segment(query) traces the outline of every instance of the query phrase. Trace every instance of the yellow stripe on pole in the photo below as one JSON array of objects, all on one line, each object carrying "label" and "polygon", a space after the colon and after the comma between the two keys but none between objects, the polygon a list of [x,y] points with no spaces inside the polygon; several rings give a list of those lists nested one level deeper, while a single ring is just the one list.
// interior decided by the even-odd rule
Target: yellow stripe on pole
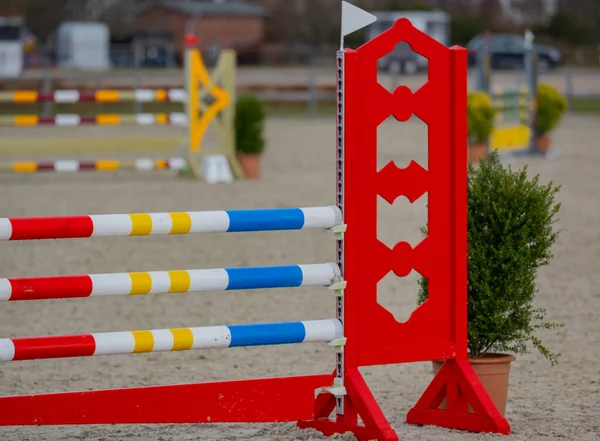
[{"label": "yellow stripe on pole", "polygon": [[120,99],[120,95],[119,91],[115,90],[98,90],[95,94],[95,100],[98,102],[118,102]]},{"label": "yellow stripe on pole", "polygon": [[149,214],[128,214],[132,222],[132,228],[130,236],[145,236],[151,234],[153,225],[152,218]]},{"label": "yellow stripe on pole", "polygon": [[183,270],[179,271],[167,271],[170,279],[170,284],[169,293],[184,293],[189,291],[191,283],[191,279],[189,273],[186,271]]},{"label": "yellow stripe on pole", "polygon": [[22,90],[20,91],[15,91],[13,94],[13,101],[16,103],[32,103],[37,102],[38,98],[38,93],[35,91],[28,91]]},{"label": "yellow stripe on pole", "polygon": [[167,160],[163,159],[159,159],[155,161],[155,168],[158,170],[163,170],[167,169],[169,164],[168,164]]},{"label": "yellow stripe on pole", "polygon": [[154,92],[154,97],[155,101],[162,102],[167,100],[168,96],[168,94],[166,90],[160,89],[155,91]]},{"label": "yellow stripe on pole", "polygon": [[95,164],[95,169],[98,171],[112,171],[120,169],[120,165],[119,161],[113,160],[106,160],[104,161],[97,161]]},{"label": "yellow stripe on pole", "polygon": [[132,331],[131,333],[133,336],[135,343],[133,353],[143,353],[152,352],[154,348],[154,337],[151,331]]},{"label": "yellow stripe on pole", "polygon": [[121,119],[119,115],[115,114],[100,114],[96,116],[96,123],[99,125],[118,125],[121,123]]},{"label": "yellow stripe on pole", "polygon": [[192,225],[192,220],[189,214],[185,212],[173,212],[169,214],[172,221],[172,228],[169,234],[187,234],[190,232]]},{"label": "yellow stripe on pole", "polygon": [[14,117],[14,124],[17,126],[35,126],[39,123],[39,119],[37,115],[18,115]]},{"label": "yellow stripe on pole", "polygon": [[145,272],[139,272],[135,273],[133,272],[129,274],[131,281],[132,286],[129,295],[145,295],[149,294],[152,288],[152,279],[149,273]]},{"label": "yellow stripe on pole", "polygon": [[13,164],[13,171],[16,173],[29,173],[37,171],[37,163],[33,162],[18,162]]},{"label": "yellow stripe on pole", "polygon": [[168,123],[169,122],[169,118],[167,114],[163,113],[160,113],[155,115],[155,123],[158,124],[163,125]]},{"label": "yellow stripe on pole", "polygon": [[170,329],[170,331],[173,336],[174,341],[173,346],[171,350],[176,351],[190,350],[192,348],[194,341],[193,332],[188,328],[180,328],[178,329]]}]

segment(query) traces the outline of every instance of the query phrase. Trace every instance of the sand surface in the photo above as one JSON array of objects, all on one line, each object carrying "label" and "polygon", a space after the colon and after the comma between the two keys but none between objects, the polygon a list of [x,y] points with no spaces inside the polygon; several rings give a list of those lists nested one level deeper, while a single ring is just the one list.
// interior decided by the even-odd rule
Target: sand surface
[{"label": "sand surface", "polygon": [[[559,365],[553,369],[536,353],[517,357],[510,379],[510,400],[507,412],[515,440],[600,440],[600,227],[598,221],[600,213],[600,131],[598,117],[567,117],[553,138],[562,155],[553,159],[514,159],[516,167],[529,163],[531,172],[540,173],[543,181],[553,180],[563,185],[560,228],[564,229],[550,267],[540,272],[538,304],[548,309],[549,319],[567,324],[563,329],[541,335],[553,350],[564,353]],[[230,186],[214,186],[175,178],[172,174],[139,174],[0,176],[0,217],[31,216],[333,205],[334,201],[334,118],[314,119],[275,119],[268,121],[268,149],[264,157],[264,178],[259,182],[238,182]],[[32,276],[323,262],[334,260],[334,243],[326,232],[306,231],[302,232],[83,240],[51,241],[36,243],[3,243],[0,258],[0,277]],[[127,298],[105,298],[0,304],[0,336],[8,337],[328,318],[334,315],[334,299],[325,288],[288,290],[192,294]],[[0,395],[191,382],[308,373],[329,372],[334,368],[331,350],[318,344],[272,348],[256,348],[7,363],[0,366]],[[319,433],[299,431],[292,425],[215,425],[0,428],[0,441],[114,440],[171,441],[194,440],[321,440]],[[364,369],[364,375],[401,439],[451,441],[500,439],[490,435],[455,432],[438,428],[408,426],[403,420],[432,378],[430,363]],[[402,167],[414,158],[426,166],[426,130],[423,124],[412,122],[402,124],[391,121],[379,128],[381,164],[393,159]],[[379,227],[380,236],[388,245],[402,239],[415,243],[419,240],[419,228],[425,221],[426,201],[424,197],[411,206],[404,198],[391,207],[381,203]],[[414,274],[403,280],[388,276],[381,284],[381,301],[402,319],[415,308],[416,278]]]}]

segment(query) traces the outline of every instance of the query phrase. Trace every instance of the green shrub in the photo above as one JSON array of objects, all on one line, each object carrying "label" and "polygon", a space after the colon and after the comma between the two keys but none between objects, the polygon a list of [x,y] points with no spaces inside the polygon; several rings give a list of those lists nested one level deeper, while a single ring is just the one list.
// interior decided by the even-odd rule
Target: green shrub
[{"label": "green shrub", "polygon": [[261,154],[264,150],[266,143],[264,137],[264,122],[266,115],[264,104],[253,95],[249,94],[238,97],[236,103],[235,124],[236,146],[236,152],[243,154]]},{"label": "green shrub", "polygon": [[472,92],[468,94],[467,102],[468,114],[468,140],[470,145],[486,143],[494,129],[495,115],[495,110],[492,105],[489,95],[483,92]]},{"label": "green shrub", "polygon": [[546,84],[539,84],[538,89],[537,116],[536,129],[537,135],[543,135],[551,131],[557,126],[567,109],[567,104],[566,99],[562,96],[558,90],[551,86]]},{"label": "green shrub", "polygon": [[[477,358],[489,353],[506,351],[518,354],[526,353],[530,342],[554,366],[560,354],[553,354],[535,334],[538,329],[553,329],[563,325],[545,322],[546,310],[532,306],[536,292],[536,275],[539,268],[548,264],[552,257],[551,248],[561,232],[553,229],[560,207],[555,198],[561,187],[555,187],[552,182],[546,185],[540,184],[538,175],[528,180],[526,167],[522,170],[516,171],[502,165],[498,158],[498,153],[494,150],[488,160],[482,160],[478,169],[469,164],[468,175],[468,346],[471,358]],[[421,277],[418,301],[421,305],[427,298],[427,280]]]}]

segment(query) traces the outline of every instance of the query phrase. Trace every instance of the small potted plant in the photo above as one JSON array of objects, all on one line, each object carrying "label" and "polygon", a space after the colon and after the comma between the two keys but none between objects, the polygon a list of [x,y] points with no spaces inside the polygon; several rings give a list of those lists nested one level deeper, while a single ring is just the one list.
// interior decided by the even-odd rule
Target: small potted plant
[{"label": "small potted plant", "polygon": [[[503,166],[498,157],[498,152],[492,152],[487,160],[483,160],[477,169],[470,163],[468,170],[468,345],[470,362],[499,411],[504,415],[506,406],[510,366],[516,355],[527,353],[530,345],[537,349],[552,365],[556,365],[559,356],[548,349],[535,333],[542,329],[554,329],[563,325],[545,321],[546,311],[533,305],[536,292],[536,275],[539,268],[548,264],[552,256],[551,249],[561,232],[553,227],[561,205],[556,200],[556,195],[560,188],[554,186],[552,182],[545,185],[539,182],[539,175],[528,180],[527,169],[517,170]],[[420,278],[418,304],[427,300],[427,279]],[[443,362],[434,360],[434,372],[438,371]]]},{"label": "small potted plant", "polygon": [[550,139],[548,135],[558,124],[567,109],[567,103],[565,98],[553,87],[547,84],[541,84],[538,86],[537,107],[537,111],[535,127],[535,138],[537,150],[541,152],[548,152],[551,146]]},{"label": "small potted plant", "polygon": [[472,92],[468,94],[467,102],[468,118],[468,126],[469,162],[478,163],[480,159],[485,158],[487,154],[487,143],[494,129],[495,114],[495,110],[492,105],[490,97],[485,92]]},{"label": "small potted plant", "polygon": [[237,157],[241,165],[247,179],[255,179],[260,177],[261,167],[261,156],[264,150],[266,143],[264,137],[264,122],[266,114],[263,103],[254,96],[249,93],[238,98],[236,102],[235,127],[236,151]]}]

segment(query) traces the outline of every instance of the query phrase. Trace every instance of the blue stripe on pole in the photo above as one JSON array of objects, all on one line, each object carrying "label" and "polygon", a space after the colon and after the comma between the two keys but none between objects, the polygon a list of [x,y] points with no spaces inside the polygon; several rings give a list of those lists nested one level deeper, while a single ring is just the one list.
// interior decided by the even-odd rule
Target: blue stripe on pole
[{"label": "blue stripe on pole", "polygon": [[281,209],[242,210],[230,210],[226,211],[230,220],[230,224],[227,232],[241,232],[264,231],[289,230],[294,230],[301,229],[304,225],[305,220],[303,211],[298,208],[285,208]]},{"label": "blue stripe on pole", "polygon": [[290,322],[288,323],[254,324],[244,325],[236,325],[228,326],[231,334],[231,340],[230,347],[257,346],[286,344],[303,343],[306,335],[306,330],[302,322]]},{"label": "blue stripe on pole", "polygon": [[303,273],[300,267],[295,264],[290,266],[262,267],[236,268],[225,268],[229,280],[227,290],[260,289],[275,288],[296,287],[301,286],[303,279]]}]

